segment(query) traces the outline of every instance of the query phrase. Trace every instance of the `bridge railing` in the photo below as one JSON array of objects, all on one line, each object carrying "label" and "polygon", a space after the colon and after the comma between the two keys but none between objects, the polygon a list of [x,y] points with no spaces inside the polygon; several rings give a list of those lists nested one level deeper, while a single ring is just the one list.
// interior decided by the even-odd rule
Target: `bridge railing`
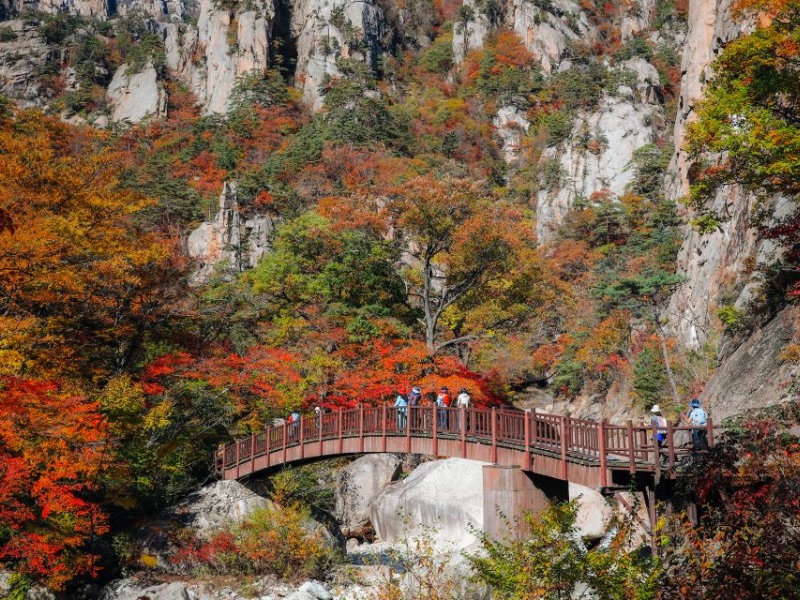
[{"label": "bridge railing", "polygon": [[[362,407],[303,417],[299,421],[267,427],[264,431],[235,441],[220,448],[215,457],[215,467],[219,473],[260,457],[294,446],[316,441],[372,436],[439,437],[458,437],[466,441],[523,449],[528,453],[545,453],[560,455],[566,474],[566,461],[573,460],[594,462],[604,471],[610,466],[629,469],[631,473],[644,470],[653,471],[658,475],[663,468],[673,468],[681,456],[691,452],[691,432],[699,427],[667,425],[665,441],[659,444],[656,431],[652,426],[634,425],[630,420],[624,425],[573,418],[566,416],[501,408],[481,409],[440,408],[433,406],[401,407]],[[715,427],[710,419],[704,428],[709,445],[713,445]]]}]

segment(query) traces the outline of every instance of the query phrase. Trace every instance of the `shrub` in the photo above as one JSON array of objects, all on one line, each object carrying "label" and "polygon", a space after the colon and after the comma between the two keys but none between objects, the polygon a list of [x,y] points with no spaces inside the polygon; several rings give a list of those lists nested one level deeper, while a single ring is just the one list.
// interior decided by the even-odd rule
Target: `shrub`
[{"label": "shrub", "polygon": [[310,517],[310,511],[297,502],[289,501],[282,505],[274,504],[256,511],[238,527],[219,531],[207,542],[195,538],[190,534],[187,539],[179,540],[180,549],[172,558],[172,563],[199,573],[273,575],[285,580],[298,581],[310,578],[323,578],[339,559],[339,554],[326,538],[320,526],[315,526]]}]

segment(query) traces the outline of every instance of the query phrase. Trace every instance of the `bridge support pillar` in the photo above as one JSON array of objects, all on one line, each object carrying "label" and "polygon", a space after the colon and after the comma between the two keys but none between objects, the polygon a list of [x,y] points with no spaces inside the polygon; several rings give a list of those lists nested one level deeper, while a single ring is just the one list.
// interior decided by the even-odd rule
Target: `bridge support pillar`
[{"label": "bridge support pillar", "polygon": [[496,540],[508,537],[518,538],[526,534],[527,528],[524,522],[524,516],[526,512],[538,513],[545,509],[549,503],[547,496],[533,484],[519,466],[483,465],[483,531]]}]

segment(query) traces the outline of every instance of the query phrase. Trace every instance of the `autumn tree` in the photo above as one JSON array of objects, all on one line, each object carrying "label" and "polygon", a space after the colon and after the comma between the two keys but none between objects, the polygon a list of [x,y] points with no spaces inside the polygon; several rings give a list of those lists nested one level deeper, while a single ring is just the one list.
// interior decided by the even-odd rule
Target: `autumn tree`
[{"label": "autumn tree", "polygon": [[709,202],[720,189],[737,184],[760,197],[759,209],[753,215],[763,237],[777,241],[785,250],[776,268],[766,274],[774,283],[781,301],[786,290],[791,298],[800,297],[800,248],[797,243],[800,226],[800,210],[795,206],[779,215],[775,211],[775,202],[767,196],[779,194],[794,199],[800,191],[800,36],[800,3],[793,0],[744,0],[738,4],[739,13],[758,19],[759,27],[727,45],[713,64],[714,75],[698,108],[697,119],[688,129],[689,150],[696,167],[690,193],[691,200],[701,213],[694,223],[703,230],[712,229],[727,216],[713,212]]},{"label": "autumn tree", "polygon": [[108,530],[107,519],[98,502],[101,474],[108,461],[107,424],[96,403],[59,387],[54,383],[7,377],[0,379],[0,565],[56,589],[62,589],[70,580],[82,575],[97,576],[101,562],[93,543]]},{"label": "autumn tree", "polygon": [[491,199],[478,184],[462,180],[439,180],[432,177],[418,177],[390,190],[388,197],[357,198],[352,202],[385,217],[388,224],[387,235],[401,254],[399,271],[411,303],[420,307],[426,345],[431,354],[472,339],[471,335],[454,335],[443,326],[444,315],[469,295],[488,294],[490,286],[513,271],[522,249],[533,245],[531,230],[524,227],[525,218],[505,203]]},{"label": "autumn tree", "polygon": [[697,524],[685,519],[665,548],[665,578],[661,585],[661,595],[666,600],[691,597],[701,600],[728,597],[744,600],[767,598],[792,598],[797,597],[800,548],[800,440],[796,434],[800,411],[796,401],[757,414],[741,417],[726,430],[726,435],[709,450],[687,465],[679,480],[679,498],[699,505],[700,518]]},{"label": "autumn tree", "polygon": [[15,224],[0,231],[0,373],[19,374],[35,369],[38,375],[59,374],[98,376],[105,371],[127,368],[150,330],[165,318],[164,308],[174,294],[174,282],[181,276],[181,267],[169,256],[176,249],[152,235],[137,231],[130,219],[150,203],[146,198],[118,186],[119,167],[113,154],[101,151],[97,135],[71,132],[65,125],[37,113],[6,111],[0,118],[0,208]]}]

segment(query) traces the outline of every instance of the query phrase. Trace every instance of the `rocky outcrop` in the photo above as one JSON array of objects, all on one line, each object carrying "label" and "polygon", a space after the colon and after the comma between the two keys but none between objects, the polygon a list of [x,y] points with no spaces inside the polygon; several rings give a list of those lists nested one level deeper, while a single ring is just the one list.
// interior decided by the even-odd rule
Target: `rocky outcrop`
[{"label": "rocky outcrop", "polygon": [[280,598],[287,600],[332,600],[333,594],[322,584],[316,581],[308,581],[297,587],[281,584],[267,578],[254,582],[245,590],[194,581],[174,581],[154,584],[142,578],[132,577],[116,581],[106,586],[100,596],[101,600],[252,600],[276,600]]},{"label": "rocky outcrop", "polygon": [[158,118],[166,116],[167,102],[167,96],[165,91],[158,81],[158,73],[152,64],[148,64],[140,73],[132,73],[129,65],[122,65],[116,72],[109,86],[107,93],[107,98],[112,108],[111,121],[119,122],[123,121],[134,124],[148,117]]},{"label": "rocky outcrop", "polygon": [[766,326],[756,331],[735,350],[723,363],[710,380],[700,397],[710,416],[718,422],[727,417],[752,409],[761,408],[792,399],[797,395],[800,366],[796,357],[786,351],[789,344],[800,344],[800,307],[791,307],[784,310]]},{"label": "rocky outcrop", "polygon": [[[252,2],[253,9],[240,12],[234,12],[218,8],[212,0],[201,0],[197,28],[188,30],[183,39],[183,52],[177,65],[171,65],[190,86],[207,113],[225,113],[230,105],[231,95],[238,79],[250,72],[263,72],[268,66],[271,20],[274,14],[271,4],[264,2]],[[168,57],[176,54],[168,47]]]},{"label": "rocky outcrop", "polygon": [[267,499],[255,493],[237,481],[229,480],[223,480],[204,487],[189,495],[185,500],[169,511],[168,517],[177,519],[185,526],[190,528],[196,534],[201,537],[207,537],[223,527],[240,523],[256,510],[269,506],[271,502]]},{"label": "rocky outcrop", "polygon": [[20,5],[26,10],[33,10],[48,13],[67,12],[89,18],[104,19],[108,17],[109,9],[107,0],[37,0],[31,1],[25,0],[21,0]]},{"label": "rocky outcrop", "polygon": [[483,462],[453,458],[424,463],[412,472],[407,479],[392,484],[373,501],[370,510],[370,520],[380,541],[389,543],[431,534],[432,542],[443,548],[464,549],[477,540],[469,531],[470,526],[480,529],[483,525]]},{"label": "rocky outcrop", "polygon": [[[678,273],[685,277],[685,283],[678,288],[671,299],[667,314],[673,331],[685,347],[698,348],[706,342],[710,328],[714,326],[714,309],[721,287],[744,286],[753,267],[750,263],[755,256],[766,250],[758,240],[755,230],[749,227],[749,215],[753,199],[736,186],[719,192],[710,204],[709,209],[728,218],[716,231],[701,234],[688,227],[678,258]],[[753,24],[741,19],[733,19],[731,12],[732,0],[691,0],[689,8],[688,32],[683,56],[681,89],[674,134],[676,152],[671,164],[668,182],[668,195],[678,199],[688,193],[692,165],[684,145],[687,124],[694,118],[695,105],[702,96],[705,84],[713,75],[711,64],[716,54],[730,41],[752,30]]]},{"label": "rocky outcrop", "polygon": [[570,0],[548,0],[537,2],[526,0],[512,0],[508,9],[508,22],[524,42],[526,47],[540,62],[544,73],[550,73],[557,68],[570,42],[579,38],[589,44],[596,36],[596,31],[577,3]]},{"label": "rocky outcrop", "polygon": [[570,138],[559,146],[548,148],[543,155],[543,161],[551,161],[558,173],[558,179],[547,189],[540,190],[537,201],[537,235],[540,242],[546,242],[552,238],[555,231],[578,198],[592,201],[593,194],[600,193],[618,196],[624,193],[633,176],[633,171],[629,167],[635,151],[653,140],[653,131],[650,124],[656,114],[660,114],[661,108],[657,105],[635,103],[629,99],[606,97],[597,110],[589,114],[578,115]]},{"label": "rocky outcrop", "polygon": [[464,0],[462,11],[464,18],[458,21],[454,27],[453,42],[453,56],[456,64],[460,64],[469,52],[483,46],[484,40],[492,27],[488,17],[481,9],[477,0]]},{"label": "rocky outcrop", "polygon": [[400,473],[403,461],[398,456],[390,454],[374,454],[360,457],[341,470],[338,476],[338,484],[336,488],[336,500],[335,515],[340,523],[345,537],[372,538],[372,527],[370,521],[370,508],[373,501]]},{"label": "rocky outcrop", "polygon": [[218,265],[233,272],[240,272],[247,268],[255,266],[270,248],[271,236],[275,224],[272,218],[264,215],[243,216],[239,207],[235,182],[226,183],[219,197],[219,210],[214,221],[203,223],[189,235],[187,242],[189,256],[197,260],[198,268],[192,277],[192,283],[197,284],[207,281],[211,277]]},{"label": "rocky outcrop", "polygon": [[296,86],[302,88],[305,102],[313,111],[319,110],[324,103],[320,89],[327,78],[341,75],[336,63],[339,58],[365,61],[373,70],[377,68],[378,59],[382,51],[381,43],[385,22],[384,13],[374,0],[297,0],[293,5],[291,26],[292,36],[296,38],[298,56],[295,77]]},{"label": "rocky outcrop", "polygon": [[596,540],[601,538],[607,533],[609,524],[613,517],[613,510],[607,499],[597,491],[569,481],[568,488],[568,499],[576,501],[578,508],[575,524],[580,537],[584,539]]},{"label": "rocky outcrop", "polygon": [[493,120],[493,124],[497,135],[501,141],[504,160],[508,165],[517,162],[520,156],[522,149],[523,140],[529,129],[530,123],[525,117],[523,112],[517,106],[506,106],[500,108],[497,114]]},{"label": "rocky outcrop", "polygon": [[46,62],[50,51],[41,34],[35,26],[22,20],[12,20],[1,23],[6,30],[6,41],[0,42],[0,93],[18,100],[24,106],[42,106],[49,100],[41,91],[39,71]]}]

